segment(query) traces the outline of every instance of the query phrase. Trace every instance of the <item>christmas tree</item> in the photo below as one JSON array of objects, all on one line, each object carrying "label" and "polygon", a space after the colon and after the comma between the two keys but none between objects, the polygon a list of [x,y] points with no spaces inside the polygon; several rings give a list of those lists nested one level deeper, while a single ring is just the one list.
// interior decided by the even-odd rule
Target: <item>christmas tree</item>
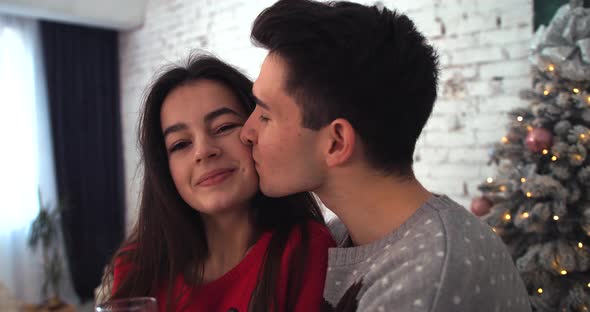
[{"label": "christmas tree", "polygon": [[541,26],[535,34],[531,47],[530,60],[533,66],[533,88],[522,92],[521,96],[531,103],[528,107],[515,109],[509,113],[508,132],[491,151],[490,162],[497,166],[497,176],[488,178],[479,186],[483,196],[474,199],[471,206],[472,212],[482,217],[506,243],[529,292],[531,305],[534,311],[590,311],[590,9],[584,8],[581,0],[574,0],[560,8],[548,26]]}]

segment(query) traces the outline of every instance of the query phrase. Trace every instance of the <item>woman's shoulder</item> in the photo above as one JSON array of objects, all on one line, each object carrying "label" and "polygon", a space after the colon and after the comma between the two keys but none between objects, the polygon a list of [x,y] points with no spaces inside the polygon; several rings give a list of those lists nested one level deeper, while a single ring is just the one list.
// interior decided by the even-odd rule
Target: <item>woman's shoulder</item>
[{"label": "woman's shoulder", "polygon": [[332,239],[331,233],[327,225],[319,223],[320,222],[314,221],[308,221],[306,225],[307,225],[307,229],[310,236],[320,238],[327,238]]},{"label": "woman's shoulder", "polygon": [[135,244],[127,244],[119,248],[120,249],[115,253],[112,267],[112,277],[110,289],[111,293],[118,289],[122,282],[129,274],[134,268],[134,267],[128,256],[130,252],[136,249]]},{"label": "woman's shoulder", "polygon": [[118,282],[123,279],[124,276],[128,275],[131,270],[134,269],[134,264],[131,258],[131,254],[137,249],[137,243],[130,243],[123,246],[115,253],[114,257],[114,261],[113,272],[115,281],[115,285],[118,285]]},{"label": "woman's shoulder", "polygon": [[115,267],[120,266],[125,266],[130,264],[131,260],[131,255],[135,253],[136,252],[138,247],[137,243],[133,242],[131,243],[127,243],[122,246],[115,252],[114,257],[115,263]]}]

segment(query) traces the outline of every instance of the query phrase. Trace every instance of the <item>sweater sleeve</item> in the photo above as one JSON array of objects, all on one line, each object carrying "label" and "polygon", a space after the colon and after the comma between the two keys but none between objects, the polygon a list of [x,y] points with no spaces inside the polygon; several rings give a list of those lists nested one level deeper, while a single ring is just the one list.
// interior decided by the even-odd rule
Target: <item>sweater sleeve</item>
[{"label": "sweater sleeve", "polygon": [[[337,246],[329,231],[326,227],[315,222],[309,222],[307,228],[309,235],[309,243],[306,257],[303,272],[294,272],[294,274],[302,274],[301,286],[297,300],[293,311],[309,312],[320,311],[321,305],[323,301],[323,294],[327,270],[328,254],[328,249]],[[282,261],[281,276],[280,285],[285,291],[279,300],[282,305],[285,302],[286,292],[288,288],[289,277],[292,273],[293,268],[288,267],[295,247],[301,244],[301,234],[299,230],[293,232],[289,239]]]}]

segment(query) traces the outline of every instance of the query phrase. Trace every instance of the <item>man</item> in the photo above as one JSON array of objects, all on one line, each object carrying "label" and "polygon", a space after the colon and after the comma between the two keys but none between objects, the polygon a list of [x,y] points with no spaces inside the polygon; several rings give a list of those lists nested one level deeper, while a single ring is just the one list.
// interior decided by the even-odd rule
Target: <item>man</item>
[{"label": "man", "polygon": [[340,247],[329,250],[329,264],[324,296],[328,309],[371,311],[530,311],[527,292],[505,246],[493,231],[448,197],[429,193],[413,175],[412,164],[415,144],[431,112],[436,96],[438,73],[437,54],[407,16],[384,9],[345,2],[325,3],[303,0],[282,0],[263,11],[254,22],[252,36],[255,43],[269,50],[253,89],[258,105],[242,129],[242,141],[251,144],[262,191],[269,196],[282,196],[303,191],[313,191],[339,218],[329,225]]}]

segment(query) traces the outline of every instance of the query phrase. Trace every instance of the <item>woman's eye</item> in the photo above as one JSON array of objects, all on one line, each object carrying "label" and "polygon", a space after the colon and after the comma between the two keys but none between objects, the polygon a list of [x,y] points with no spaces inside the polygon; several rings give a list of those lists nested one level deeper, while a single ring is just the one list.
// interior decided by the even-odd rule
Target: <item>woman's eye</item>
[{"label": "woman's eye", "polygon": [[217,129],[216,133],[222,133],[226,131],[230,130],[239,126],[241,125],[237,124],[227,124],[222,126]]},{"label": "woman's eye", "polygon": [[170,153],[183,149],[189,145],[191,143],[186,141],[182,141],[173,145],[170,149]]},{"label": "woman's eye", "polygon": [[265,122],[270,121],[268,120],[270,119],[265,116],[261,114],[259,117],[259,119],[261,122]]}]

